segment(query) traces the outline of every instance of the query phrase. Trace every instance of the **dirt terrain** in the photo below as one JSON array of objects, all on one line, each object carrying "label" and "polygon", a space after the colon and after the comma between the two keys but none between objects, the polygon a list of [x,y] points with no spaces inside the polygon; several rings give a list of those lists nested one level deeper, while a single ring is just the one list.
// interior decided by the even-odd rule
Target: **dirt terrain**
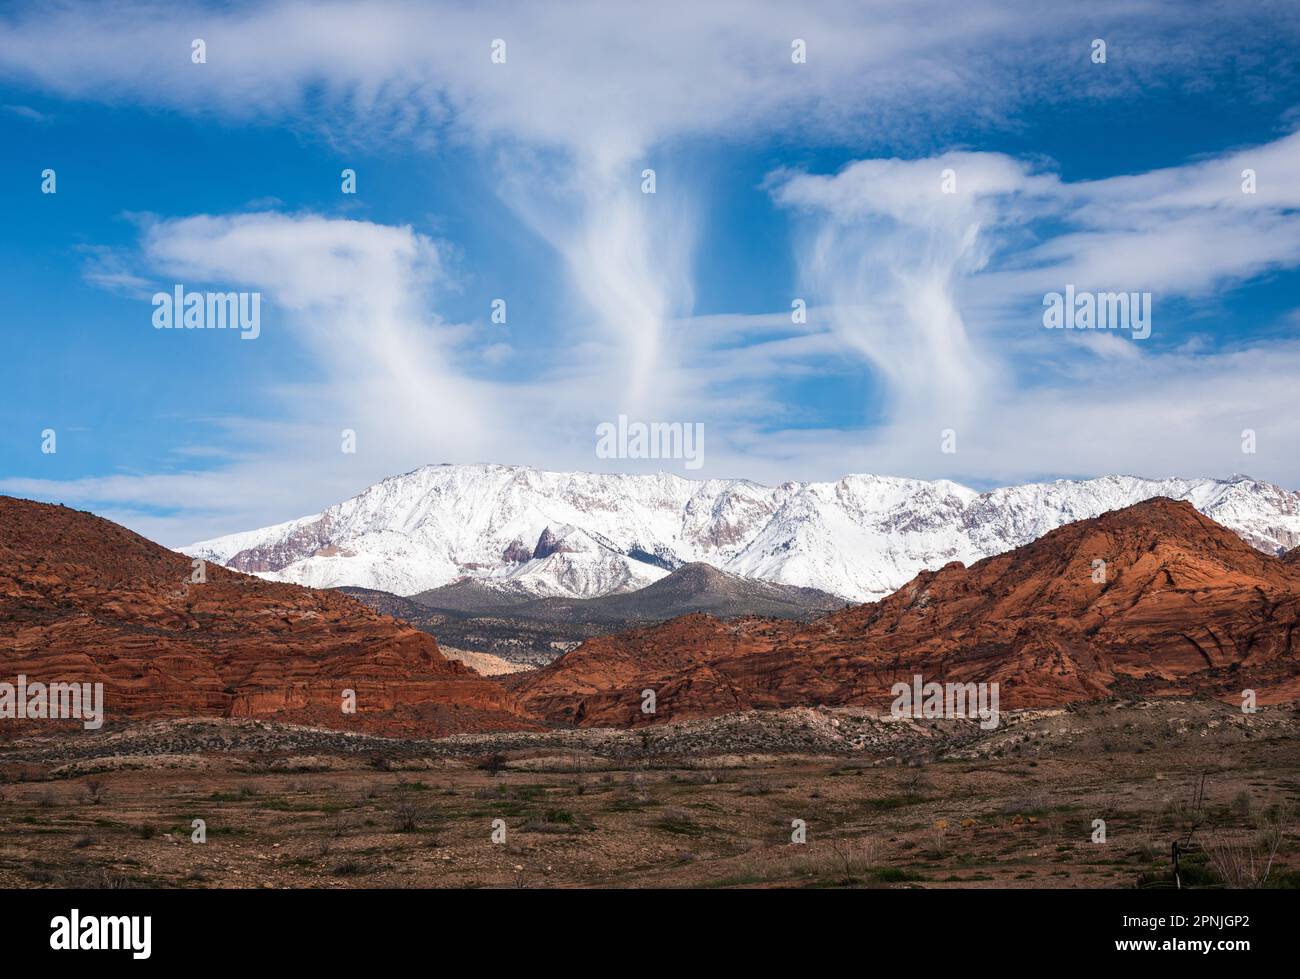
[{"label": "dirt terrain", "polygon": [[447,659],[463,663],[482,676],[489,677],[524,672],[532,668],[526,665],[513,662],[490,653],[459,649],[440,644],[440,650]]},{"label": "dirt terrain", "polygon": [[[1169,887],[1171,842],[1191,840],[1192,853],[1180,862],[1183,886],[1242,885],[1252,856],[1258,869],[1274,854],[1266,886],[1300,886],[1296,814],[1300,799],[1300,713],[1295,705],[1264,708],[1253,716],[1209,700],[1120,700],[1007,714],[992,732],[965,721],[897,721],[852,708],[752,712],[636,730],[593,729],[460,735],[436,740],[398,739],[240,719],[159,720],[91,733],[12,739],[0,745],[0,886],[185,887],[678,887]],[[192,843],[194,819],[206,822],[206,843]],[[793,820],[805,822],[806,843],[792,842]],[[1106,842],[1093,842],[1097,818],[1106,822]],[[505,841],[492,842],[496,819],[504,820]]]}]

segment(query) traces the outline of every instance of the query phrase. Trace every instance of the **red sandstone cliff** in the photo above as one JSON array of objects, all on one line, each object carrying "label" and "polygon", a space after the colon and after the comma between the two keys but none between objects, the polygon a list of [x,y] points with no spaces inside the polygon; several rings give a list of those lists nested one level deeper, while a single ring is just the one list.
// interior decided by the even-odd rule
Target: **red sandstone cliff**
[{"label": "red sandstone cliff", "polygon": [[[503,688],[442,655],[433,637],[338,593],[268,582],[208,563],[205,583],[192,583],[192,559],[161,547],[113,523],[84,512],[0,496],[0,680],[12,683],[20,672],[32,680],[103,682],[106,723],[127,718],[187,715],[264,716],[337,728],[427,735],[533,726]],[[341,696],[347,687],[357,691],[357,713],[343,714]]]},{"label": "red sandstone cliff", "polygon": [[[1260,553],[1186,503],[1158,499],[1059,528],[1031,544],[965,568],[958,562],[920,576],[881,602],[849,609],[803,625],[764,619],[725,623],[704,615],[685,616],[657,626],[588,641],[543,670],[504,680],[525,706],[552,720],[587,725],[633,725],[747,709],[819,704],[889,707],[891,684],[920,673],[926,681],[999,682],[1001,709],[1056,704],[1123,693],[1203,693],[1239,703],[1242,689],[1255,688],[1260,704],[1300,698],[1296,627],[1300,619],[1300,565]],[[641,691],[656,689],[657,714],[641,714]]]}]

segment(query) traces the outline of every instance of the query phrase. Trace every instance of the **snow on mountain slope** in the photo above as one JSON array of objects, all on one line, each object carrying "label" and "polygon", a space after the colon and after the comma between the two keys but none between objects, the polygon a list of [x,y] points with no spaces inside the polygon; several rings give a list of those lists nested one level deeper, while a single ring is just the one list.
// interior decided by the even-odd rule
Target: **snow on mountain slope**
[{"label": "snow on mountain slope", "polygon": [[409,595],[469,576],[519,596],[590,597],[636,590],[687,562],[700,561],[742,576],[817,588],[863,602],[893,592],[920,571],[958,560],[966,564],[1028,543],[1055,527],[1159,496],[1184,499],[1264,552],[1279,553],[1300,544],[1300,494],[1248,477],[1148,480],[1124,475],[1023,485],[981,493],[952,482],[855,475],[824,483],[785,483],[772,488],[743,480],[688,480],[671,474],[617,475],[548,472],[501,465],[440,465],[392,477],[320,514],[191,545],[185,553],[273,579],[320,587],[351,585]]}]

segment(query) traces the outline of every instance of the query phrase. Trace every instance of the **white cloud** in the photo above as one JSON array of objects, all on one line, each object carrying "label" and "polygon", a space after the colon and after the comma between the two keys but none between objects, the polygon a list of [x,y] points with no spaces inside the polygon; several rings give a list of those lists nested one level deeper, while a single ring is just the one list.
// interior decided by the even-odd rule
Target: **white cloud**
[{"label": "white cloud", "polygon": [[990,254],[989,230],[1008,217],[1010,197],[1050,188],[1052,180],[1031,175],[1022,164],[996,154],[953,153],[922,160],[871,160],[855,162],[831,177],[797,173],[776,174],[770,181],[776,201],[808,216],[799,255],[801,279],[817,302],[828,305],[836,334],[877,369],[888,385],[894,414],[927,421],[937,429],[961,427],[976,406],[981,390],[998,381],[995,359],[972,344],[955,293],[959,281],[983,268]]},{"label": "white cloud", "polygon": [[[856,162],[831,175],[781,172],[769,181],[775,199],[804,216],[801,279],[817,302],[828,306],[835,331],[874,367],[891,391],[895,425],[905,418],[916,436],[895,435],[922,448],[915,465],[924,467],[932,432],[998,424],[988,414],[1008,393],[1030,399],[1026,384],[1043,382],[1043,368],[1049,364],[1059,391],[1085,400],[1096,395],[1073,388],[1094,361],[1079,361],[1081,350],[1111,364],[1139,364],[1144,376],[1159,372],[1169,358],[1132,347],[1133,341],[1095,333],[1046,333],[1041,327],[1042,295],[1074,283],[1079,290],[1152,292],[1158,331],[1163,304],[1181,297],[1202,296],[1273,269],[1300,266],[1300,225],[1293,211],[1300,202],[1300,137],[1299,132],[1266,145],[1187,165],[1134,176],[1068,183],[999,154],[951,153],[919,160],[869,160]],[[1041,463],[1049,454],[1036,444],[1026,449],[1024,471],[1057,472]],[[1249,166],[1270,189],[1268,195],[1242,193],[1242,171]],[[1142,415],[1157,421],[1164,416],[1144,399]],[[1013,378],[1030,360],[1037,377]],[[955,193],[945,193],[943,174],[955,178]],[[1108,365],[1106,384],[1121,383]]]},{"label": "white cloud", "polygon": [[[137,270],[100,254],[85,274],[102,286],[131,290],[160,275],[262,289],[321,372],[319,383],[280,388],[267,418],[236,422],[234,459],[213,471],[44,483],[10,479],[4,489],[109,505],[171,544],[300,515],[423,461],[514,461],[567,469],[593,466],[591,424],[623,410],[708,422],[707,472],[769,479],[834,476],[850,469],[1011,481],[1050,472],[1223,472],[1237,467],[1300,483],[1294,447],[1285,375],[1300,363],[1285,343],[1218,354],[1152,353],[1108,335],[1048,339],[1033,298],[1068,281],[1196,296],[1299,261],[1297,137],[1150,174],[1065,184],[1045,170],[997,154],[953,152],[915,160],[861,160],[831,177],[783,172],[770,185],[778,201],[800,212],[800,263],[812,310],[805,328],[792,326],[787,309],[757,317],[694,317],[693,259],[708,189],[671,166],[678,140],[764,138],[929,150],[952,126],[1004,121],[1024,106],[1087,98],[1095,104],[1236,72],[1261,50],[1295,41],[1298,17],[1234,7],[1144,3],[950,5],[933,0],[792,5],[779,0],[632,4],[307,3],[292,0],[256,5],[85,3],[25,7],[0,18],[0,77],[58,96],[153,106],[230,120],[290,120],[341,142],[405,139],[424,146],[463,140],[492,162],[503,200],[564,258],[576,304],[566,328],[569,357],[508,386],[475,379],[473,367],[512,355],[507,343],[433,316],[445,275],[440,244],[410,229],[303,214],[200,215],[145,224]],[[823,432],[769,427],[806,421],[773,393],[779,382],[845,369],[846,354],[872,366],[890,385],[889,415],[877,430]],[[1256,417],[1261,455],[1237,461],[1218,437]],[[1108,65],[1089,68],[1086,44],[1095,35],[1112,40]],[[939,428],[959,429],[958,456],[938,454]],[[338,431],[358,430],[358,456],[341,458]],[[659,194],[640,195],[641,169],[658,169]],[[1239,194],[1242,168],[1258,170],[1258,195]],[[957,170],[958,194],[938,193],[943,167]],[[808,64],[790,64],[791,39],[808,41]],[[206,39],[208,64],[190,63],[191,38]],[[1024,375],[1025,359],[1039,358],[1052,383]],[[507,64],[489,62],[492,39],[507,40]],[[1047,216],[1066,228],[1046,233],[1034,223]]]},{"label": "white cloud", "polygon": [[[1221,70],[1241,74],[1242,52],[1264,50],[1297,29],[1294,17],[1257,18],[1228,6],[1187,10],[1180,4],[1100,0],[1079,8],[1030,0],[984,5],[925,0],[789,4],[781,0],[669,0],[643,5],[586,0],[564,5],[370,0],[362,3],[281,1],[252,5],[69,3],[52,10],[34,5],[0,23],[0,74],[64,96],[109,101],[121,100],[237,119],[290,118],[342,141],[406,138],[425,145],[456,138],[489,148],[501,174],[503,198],[562,255],[583,310],[573,312],[584,330],[571,341],[622,359],[606,383],[610,406],[654,412],[686,393],[674,387],[681,344],[670,327],[694,302],[689,273],[703,189],[684,173],[652,199],[636,199],[640,170],[671,158],[671,145],[685,136],[740,140],[782,132],[802,141],[928,145],[951,125],[1004,119],[1024,105],[1066,97],[1113,101],[1152,87],[1201,83]],[[888,315],[934,320],[931,350],[962,342],[944,271],[934,265],[912,272],[928,283],[922,302]],[[975,381],[950,358],[940,368],[955,395]],[[1090,66],[1088,43],[1098,34],[1113,39],[1107,65]],[[191,40],[199,36],[207,44],[207,64],[191,64]],[[921,369],[889,356],[901,379],[916,379]],[[791,63],[793,40],[807,42],[807,63]],[[491,43],[506,41],[506,63],[491,63]],[[869,330],[872,349],[885,327]]]},{"label": "white cloud", "polygon": [[37,124],[46,124],[51,122],[53,118],[36,109],[25,105],[9,105],[7,104],[0,107],[7,112]]},{"label": "white cloud", "polygon": [[[771,183],[776,199],[804,215],[802,271],[810,287],[807,323],[795,325],[787,311],[757,316],[678,317],[662,298],[690,285],[683,271],[658,281],[648,271],[656,256],[636,250],[640,235],[613,226],[597,243],[575,244],[586,224],[573,217],[561,248],[588,248],[593,308],[633,312],[575,346],[572,356],[509,385],[475,379],[473,365],[510,355],[499,336],[430,317],[445,283],[438,243],[408,228],[317,216],[264,213],[149,220],[142,225],[139,257],[150,277],[262,290],[324,375],[318,384],[280,389],[284,418],[226,426],[243,448],[232,461],[211,471],[80,480],[67,485],[8,480],[2,488],[76,502],[100,501],[174,543],[316,510],[386,475],[429,461],[514,461],[554,468],[593,467],[591,424],[621,411],[629,376],[617,369],[636,355],[639,334],[660,323],[670,349],[639,351],[654,368],[657,417],[707,422],[707,473],[774,480],[834,476],[850,469],[999,482],[1059,473],[1219,474],[1238,469],[1291,484],[1300,480],[1289,402],[1300,353],[1291,343],[1260,344],[1218,354],[1186,345],[1159,351],[1110,334],[1044,332],[1036,297],[1065,281],[1120,287],[1098,279],[1088,227],[1101,203],[1116,215],[1113,249],[1146,262],[1152,281],[1192,294],[1255,268],[1297,264],[1291,234],[1253,235],[1258,220],[1283,221],[1291,204],[1225,205],[1177,168],[1140,178],[1068,184],[999,155],[953,153],[916,161],[860,161],[831,176],[785,173]],[[773,394],[777,383],[849,370],[853,353],[884,377],[893,396],[884,422],[870,429],[830,431],[772,427],[809,421]],[[1231,247],[1204,251],[1195,267],[1159,251],[1165,222],[1212,220],[1222,241],[1249,240],[1252,267]],[[1253,151],[1272,180],[1294,161],[1295,136]],[[1243,427],[1260,432],[1260,454],[1237,458]],[[1026,237],[1045,214],[1059,233],[1026,248]],[[358,431],[358,456],[340,456],[340,429]],[[957,429],[959,452],[940,454],[939,432]],[[1224,169],[1219,160],[1194,164],[1199,180]],[[956,171],[958,194],[942,194],[943,170]],[[1011,268],[989,272],[991,258]]]},{"label": "white cloud", "polygon": [[[282,115],[311,107],[325,126],[429,139],[443,133],[591,149],[597,167],[665,138],[722,132],[730,137],[792,123],[802,132],[868,132],[888,119],[894,131],[911,116],[920,135],[943,119],[997,114],[1046,92],[1114,98],[1148,86],[1198,82],[1219,70],[1240,71],[1242,49],[1263,48],[1294,32],[1296,18],[1279,9],[1267,20],[1229,5],[1188,9],[1181,4],[1101,0],[1079,7],[1022,0],[984,5],[928,0],[888,0],[865,5],[841,0],[793,5],[777,0],[663,0],[652,5],[583,0],[565,5],[368,0],[360,2],[285,0],[254,5],[120,2],[32,4],[9,15],[0,30],[0,72],[68,97],[131,101],[241,118]],[[1086,73],[1089,40],[1100,33],[1112,37],[1111,58],[1103,70]],[[191,64],[191,41],[198,36],[207,43],[207,64]],[[507,41],[507,63],[490,63],[490,45],[497,38]],[[807,41],[807,64],[791,64],[791,41]]]}]

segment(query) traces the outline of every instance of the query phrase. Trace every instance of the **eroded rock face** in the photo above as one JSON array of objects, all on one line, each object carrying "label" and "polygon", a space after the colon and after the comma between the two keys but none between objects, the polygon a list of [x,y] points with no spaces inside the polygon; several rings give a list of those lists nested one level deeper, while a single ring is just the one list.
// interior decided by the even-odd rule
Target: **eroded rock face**
[{"label": "eroded rock face", "polygon": [[502,551],[502,559],[509,564],[518,564],[526,562],[532,559],[533,551],[526,546],[522,540],[515,539]]},{"label": "eroded rock face", "polygon": [[[107,520],[66,508],[0,496],[0,681],[13,682],[20,672],[32,680],[104,683],[106,719],[194,715],[266,717],[339,728],[432,735],[532,726],[510,694],[462,664],[444,658],[433,637],[339,593],[274,583],[206,563],[197,582],[192,559],[161,547]],[[356,691],[356,714],[342,712],[343,690]]]},{"label": "eroded rock face", "polygon": [[548,525],[541,533],[531,556],[534,559],[543,559],[557,553],[571,553],[574,549],[566,544],[561,536],[556,535]]},{"label": "eroded rock face", "polygon": [[[703,614],[686,616],[658,626],[588,641],[543,670],[504,680],[526,706],[552,720],[587,725],[637,725],[748,709],[824,704],[873,706],[888,711],[893,684],[919,674],[928,682],[998,682],[1001,709],[1045,706],[1125,694],[1202,693],[1240,704],[1243,689],[1254,689],[1260,704],[1300,698],[1300,666],[1295,635],[1300,619],[1300,565],[1259,552],[1185,502],[1157,499],[1054,530],[1033,543],[967,567],[958,562],[918,576],[888,598],[803,624],[756,618],[726,624]],[[642,713],[643,690],[656,691],[656,714]]]}]

